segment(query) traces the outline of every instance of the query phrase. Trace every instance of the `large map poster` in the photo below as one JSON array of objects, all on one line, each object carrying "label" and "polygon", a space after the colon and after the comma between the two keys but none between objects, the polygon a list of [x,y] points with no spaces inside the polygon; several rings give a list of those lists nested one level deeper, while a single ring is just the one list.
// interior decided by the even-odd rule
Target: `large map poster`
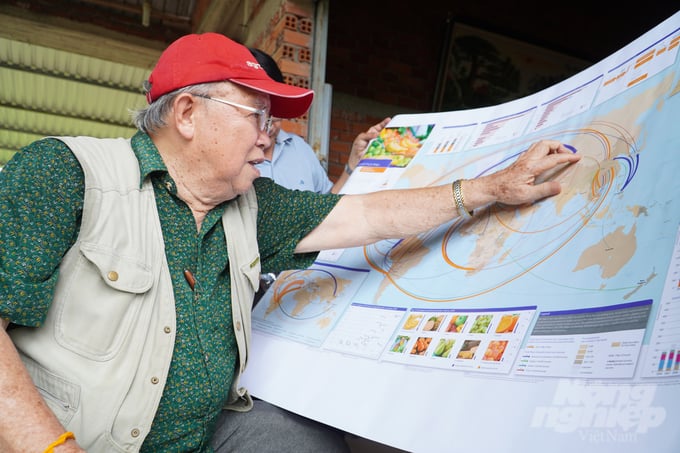
[{"label": "large map poster", "polygon": [[373,143],[345,188],[346,193],[435,185],[487,174],[508,165],[535,140],[556,138],[584,157],[578,163],[543,177],[561,181],[562,194],[524,207],[491,205],[425,234],[352,249],[323,251],[311,268],[283,273],[253,311],[253,354],[244,380],[254,395],[298,413],[370,439],[410,451],[563,452],[680,451],[680,113],[680,16],[679,12],[616,53],[572,78],[531,96],[497,106],[454,112],[395,116]]}]

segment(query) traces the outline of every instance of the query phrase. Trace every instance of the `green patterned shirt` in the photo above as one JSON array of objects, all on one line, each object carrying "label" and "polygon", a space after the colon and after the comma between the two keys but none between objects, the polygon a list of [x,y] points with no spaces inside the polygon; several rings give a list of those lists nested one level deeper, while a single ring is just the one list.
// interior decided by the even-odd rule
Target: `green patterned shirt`
[{"label": "green patterned shirt", "polygon": [[[229,262],[221,217],[225,205],[218,206],[207,214],[199,232],[189,207],[177,197],[176,187],[151,139],[139,131],[132,139],[132,147],[140,163],[142,179],[150,178],[153,184],[165,243],[165,248],[175,296],[177,335],[168,378],[154,423],[142,449],[148,452],[209,451],[216,420],[227,398],[237,360],[237,350],[233,330],[230,305],[225,306],[219,301],[230,300]],[[78,161],[63,142],[53,139],[44,139],[33,143],[15,155],[0,173],[0,317],[9,319],[13,324],[38,327],[45,319],[56,284],[60,260],[77,238],[83,206],[84,178]],[[337,203],[339,196],[287,190],[263,177],[254,182],[258,199],[258,237],[263,273],[308,267],[317,254],[292,254],[297,242],[315,227]],[[183,274],[184,269],[191,269],[195,277],[197,291],[191,291]]]}]

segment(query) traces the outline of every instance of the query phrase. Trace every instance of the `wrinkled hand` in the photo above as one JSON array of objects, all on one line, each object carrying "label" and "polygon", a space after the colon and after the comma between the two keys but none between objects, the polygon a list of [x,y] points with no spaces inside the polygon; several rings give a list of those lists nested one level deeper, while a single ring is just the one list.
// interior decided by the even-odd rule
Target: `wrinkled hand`
[{"label": "wrinkled hand", "polygon": [[348,161],[349,167],[354,170],[363,156],[370,141],[378,136],[381,131],[391,119],[389,116],[380,122],[374,125],[366,131],[359,134],[357,136],[353,142]]},{"label": "wrinkled hand", "polygon": [[575,153],[558,141],[550,140],[544,140],[533,144],[513,163],[508,167],[490,175],[472,180],[473,186],[471,195],[478,190],[490,197],[486,200],[480,199],[476,202],[490,202],[494,201],[511,205],[518,205],[530,203],[541,199],[559,194],[561,190],[560,182],[553,180],[549,177],[568,165],[581,160],[581,155]]}]

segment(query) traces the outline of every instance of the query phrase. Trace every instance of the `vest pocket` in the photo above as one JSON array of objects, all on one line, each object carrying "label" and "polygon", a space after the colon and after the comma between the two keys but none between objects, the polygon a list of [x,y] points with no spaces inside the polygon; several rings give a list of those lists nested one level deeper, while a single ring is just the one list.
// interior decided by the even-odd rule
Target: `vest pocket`
[{"label": "vest pocket", "polygon": [[59,310],[55,329],[56,339],[64,347],[90,359],[100,361],[108,360],[115,356],[139,319],[144,294],[151,288],[153,281],[152,267],[138,257],[123,255],[110,248],[90,243],[80,243],[80,252],[73,272],[69,277],[62,299],[54,301]]},{"label": "vest pocket", "polygon": [[48,406],[62,424],[62,425],[67,426],[79,408],[80,402],[80,390],[79,386],[65,380],[45,369],[34,361],[26,356],[22,356],[23,362],[30,374],[36,387]]}]

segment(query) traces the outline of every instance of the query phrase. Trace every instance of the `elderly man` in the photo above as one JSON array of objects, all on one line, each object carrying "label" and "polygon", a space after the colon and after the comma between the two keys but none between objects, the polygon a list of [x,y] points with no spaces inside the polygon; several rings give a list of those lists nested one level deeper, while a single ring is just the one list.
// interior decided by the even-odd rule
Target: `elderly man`
[{"label": "elderly man", "polygon": [[250,309],[260,270],[271,272],[309,266],[319,250],[356,246],[422,232],[495,201],[516,206],[560,193],[559,182],[534,183],[542,173],[580,158],[558,142],[535,143],[509,167],[489,176],[433,187],[344,196],[287,190],[260,176],[256,167],[270,143],[267,128],[269,115],[286,118],[304,114],[313,99],[311,91],[271,81],[246,48],[216,33],[181,37],[164,51],[148,80],[147,107],[134,116],[139,132],[129,140],[62,137],[41,139],[17,153],[0,175],[0,452],[38,451],[75,452],[149,451],[330,452],[347,450],[338,432],[262,402],[253,402],[238,380],[247,363],[250,337]]}]

